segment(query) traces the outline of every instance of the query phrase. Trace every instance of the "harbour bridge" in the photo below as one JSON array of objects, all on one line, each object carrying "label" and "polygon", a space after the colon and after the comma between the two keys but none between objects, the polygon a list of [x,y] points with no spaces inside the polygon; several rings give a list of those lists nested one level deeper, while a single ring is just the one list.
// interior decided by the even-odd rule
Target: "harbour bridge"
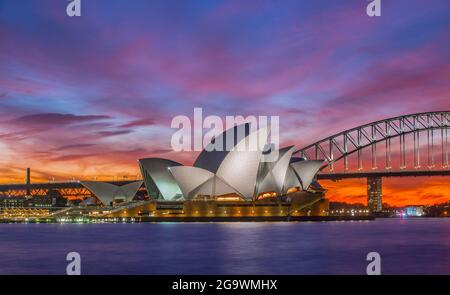
[{"label": "harbour bridge", "polygon": [[[450,176],[449,157],[448,132],[450,125],[450,111],[419,113],[395,117],[377,121],[349,129],[323,139],[298,150],[293,154],[309,159],[324,159],[325,163],[316,178],[320,179],[338,180],[353,178],[367,178],[368,205],[375,211],[381,210],[382,196],[382,177]],[[91,194],[79,181],[38,183],[31,184],[28,171],[27,182],[23,184],[14,184],[0,185],[0,195],[18,196],[31,195],[45,195],[51,190],[57,190],[64,196],[90,196]],[[128,183],[124,180],[110,182],[118,185]]]},{"label": "harbour bridge", "polygon": [[353,178],[367,178],[368,205],[375,211],[380,211],[382,204],[382,177],[391,177],[445,176],[450,175],[449,158],[448,133],[450,126],[450,111],[445,111],[419,113],[395,117],[377,121],[346,130],[318,141],[295,152],[295,154],[308,159],[324,159],[325,163],[317,177],[319,179],[339,180]]}]

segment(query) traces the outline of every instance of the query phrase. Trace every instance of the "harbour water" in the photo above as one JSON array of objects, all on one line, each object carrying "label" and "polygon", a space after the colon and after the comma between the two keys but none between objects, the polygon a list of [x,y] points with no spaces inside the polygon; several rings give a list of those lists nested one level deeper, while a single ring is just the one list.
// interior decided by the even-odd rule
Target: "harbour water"
[{"label": "harbour water", "polygon": [[367,264],[366,255],[370,252],[378,252],[381,256],[381,269],[383,274],[450,274],[450,218],[405,218],[401,219],[378,219],[374,221],[298,222],[200,223],[87,224],[0,224],[0,274],[65,274],[67,264],[66,255],[70,252],[78,252],[81,256],[81,274],[365,274]]}]

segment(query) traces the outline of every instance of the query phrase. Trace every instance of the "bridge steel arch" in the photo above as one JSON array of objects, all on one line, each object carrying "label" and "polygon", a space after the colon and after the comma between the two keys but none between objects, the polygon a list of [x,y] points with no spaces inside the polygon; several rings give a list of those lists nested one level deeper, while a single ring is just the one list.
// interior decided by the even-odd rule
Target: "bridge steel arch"
[{"label": "bridge steel arch", "polygon": [[450,111],[440,111],[436,112],[426,112],[400,116],[377,121],[346,130],[328,137],[294,152],[294,154],[311,159],[324,159],[328,162],[322,167],[322,170],[328,166],[332,172],[334,169],[334,163],[342,159],[344,160],[344,170],[348,172],[348,156],[354,153],[358,153],[358,170],[362,170],[362,150],[371,146],[372,161],[371,166],[372,170],[377,169],[377,144],[383,141],[387,142],[386,143],[385,155],[387,171],[391,169],[391,138],[400,137],[400,170],[406,169],[406,151],[405,135],[409,134],[413,134],[414,155],[414,169],[420,168],[420,132],[426,132],[427,140],[428,169],[434,168],[435,130],[441,130],[441,142],[442,168],[449,168],[449,160],[448,131],[450,127]]}]

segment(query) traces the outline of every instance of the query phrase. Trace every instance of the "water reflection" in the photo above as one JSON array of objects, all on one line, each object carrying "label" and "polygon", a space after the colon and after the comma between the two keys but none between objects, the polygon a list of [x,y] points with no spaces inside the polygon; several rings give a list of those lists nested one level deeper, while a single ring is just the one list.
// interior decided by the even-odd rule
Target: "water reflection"
[{"label": "water reflection", "polygon": [[382,219],[371,222],[336,222],[260,223],[175,223],[123,224],[0,224],[0,274],[64,274],[66,264],[65,255],[74,250],[82,255],[82,273],[89,274],[364,274],[367,263],[365,259],[367,252],[378,251],[382,258],[382,273],[387,274],[450,274],[450,219],[435,219],[417,218],[404,220],[398,219]]}]

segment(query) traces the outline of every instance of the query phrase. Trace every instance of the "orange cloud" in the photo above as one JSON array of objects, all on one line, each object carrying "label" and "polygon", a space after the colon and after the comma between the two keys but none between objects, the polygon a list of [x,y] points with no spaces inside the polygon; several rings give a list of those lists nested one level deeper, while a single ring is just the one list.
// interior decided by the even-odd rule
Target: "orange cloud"
[{"label": "orange cloud", "polygon": [[[404,178],[387,178],[383,179],[383,203],[387,203],[393,206],[402,206],[414,204],[417,205],[428,205],[450,201],[450,177],[406,177]],[[338,182],[328,181],[319,182],[328,190],[327,197],[332,201],[352,203],[367,203],[367,184],[365,179],[355,179],[351,180],[343,180]]]}]

